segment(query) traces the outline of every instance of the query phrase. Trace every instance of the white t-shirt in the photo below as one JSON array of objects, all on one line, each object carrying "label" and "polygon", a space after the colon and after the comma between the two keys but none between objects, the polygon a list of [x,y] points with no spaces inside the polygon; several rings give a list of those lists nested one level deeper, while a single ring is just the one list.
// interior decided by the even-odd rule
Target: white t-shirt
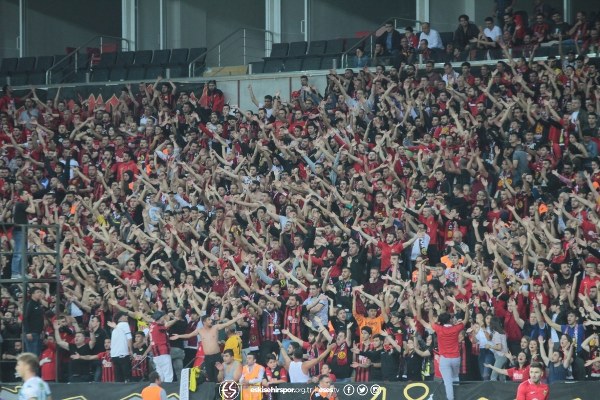
[{"label": "white t-shirt", "polygon": [[19,392],[18,399],[21,400],[30,400],[28,399],[45,400],[52,395],[48,384],[39,377],[35,376],[25,381]]},{"label": "white t-shirt", "polygon": [[131,340],[132,336],[129,324],[126,322],[119,322],[113,331],[111,337],[111,350],[110,352],[111,358],[123,357],[129,355],[129,351],[128,340]]},{"label": "white t-shirt", "polygon": [[486,28],[484,30],[484,35],[489,38],[495,41],[500,37],[502,36],[502,32],[498,26],[494,26],[492,29]]}]

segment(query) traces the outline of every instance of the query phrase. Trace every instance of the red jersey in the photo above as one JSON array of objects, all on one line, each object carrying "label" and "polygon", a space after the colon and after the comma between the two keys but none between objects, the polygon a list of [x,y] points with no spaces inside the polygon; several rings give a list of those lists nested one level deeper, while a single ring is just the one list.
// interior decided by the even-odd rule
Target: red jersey
[{"label": "red jersey", "polygon": [[132,366],[132,377],[137,378],[143,378],[147,376],[148,372],[148,367],[147,363],[148,361],[145,355],[147,348],[147,346],[143,346],[139,348],[133,347]]},{"label": "red jersey", "polygon": [[56,381],[56,344],[53,342],[48,342],[45,349],[42,352],[40,356],[40,360],[48,359],[49,361],[40,366],[41,374],[41,378],[45,381]]},{"label": "red jersey", "polygon": [[284,328],[297,337],[301,337],[301,327],[302,317],[301,319],[302,308],[301,306],[297,306],[293,308],[289,307],[286,307],[284,315]]},{"label": "red jersey", "polygon": [[[369,382],[369,368],[361,367],[355,368],[355,382]],[[369,363],[369,359],[367,357],[360,355],[355,355],[355,360],[358,364],[365,365]],[[371,344],[362,343],[359,345],[359,349],[364,352],[368,351],[373,350],[373,345]]]},{"label": "red jersey", "polygon": [[529,379],[520,384],[518,388],[516,400],[548,400],[549,396],[549,388],[547,384],[541,383],[535,384]]},{"label": "red jersey", "polygon": [[391,265],[391,257],[392,253],[401,253],[403,250],[403,243],[397,243],[390,245],[383,241],[379,241],[377,245],[381,250],[381,266],[380,268],[382,272],[387,270]]},{"label": "red jersey", "polygon": [[115,378],[114,367],[110,355],[110,351],[106,351],[97,354],[98,358],[101,362],[102,366],[102,382],[114,382]]},{"label": "red jersey", "polygon": [[517,368],[515,367],[507,369],[507,373],[509,378],[513,381],[518,382],[522,382],[529,379],[529,366],[527,366],[523,368]]},{"label": "red jersey", "polygon": [[249,347],[258,347],[261,343],[259,323],[256,317],[250,317],[248,318],[249,328],[249,337],[248,341]]},{"label": "red jersey", "polygon": [[170,354],[170,349],[169,340],[167,332],[167,329],[164,324],[159,324],[155,322],[150,324],[149,335],[151,347],[151,350],[154,356],[158,356],[168,354]]},{"label": "red jersey", "polygon": [[448,358],[459,358],[461,354],[460,353],[458,337],[460,332],[465,328],[463,322],[452,326],[433,324],[431,325],[438,337],[439,355]]}]

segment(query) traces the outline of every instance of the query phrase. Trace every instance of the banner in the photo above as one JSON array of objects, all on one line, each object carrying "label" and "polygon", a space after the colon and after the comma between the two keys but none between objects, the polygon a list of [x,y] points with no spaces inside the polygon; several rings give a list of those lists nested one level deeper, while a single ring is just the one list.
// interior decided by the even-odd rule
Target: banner
[{"label": "banner", "polygon": [[[333,388],[339,400],[446,400],[445,391],[442,381],[406,383],[402,382],[380,383],[336,383]],[[148,385],[143,383],[112,384],[104,383],[50,384],[54,400],[141,400],[140,392]],[[508,382],[466,382],[454,387],[456,400],[515,400],[518,383]],[[550,400],[595,400],[600,398],[600,382],[592,381],[588,382],[558,383],[550,385]],[[195,392],[189,392],[189,400],[240,400],[238,385],[232,381],[224,385],[225,390],[220,390],[220,386],[213,383],[202,383]],[[282,384],[276,388],[268,389],[263,387],[262,391],[271,390],[276,394],[276,400],[308,400],[316,385]],[[1,385],[0,400],[18,400],[19,385]],[[161,386],[166,390],[169,399],[179,399],[179,383],[166,383]]]},{"label": "banner", "polygon": [[[141,400],[141,391],[150,383],[146,382],[139,383],[72,383],[68,384],[58,383],[49,383],[52,393],[53,400]],[[197,388],[196,392],[189,392],[189,400],[213,400],[218,398],[218,388],[216,384],[212,383],[204,383]],[[18,400],[18,391],[21,385],[2,385],[0,391],[0,400]],[[180,385],[177,383],[163,383],[161,386],[165,389],[169,400],[179,400],[179,389]]]}]

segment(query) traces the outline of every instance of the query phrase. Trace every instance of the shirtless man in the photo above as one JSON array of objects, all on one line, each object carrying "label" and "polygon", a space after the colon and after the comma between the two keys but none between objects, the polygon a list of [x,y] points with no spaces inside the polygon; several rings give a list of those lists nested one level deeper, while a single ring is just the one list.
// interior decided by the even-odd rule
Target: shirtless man
[{"label": "shirtless man", "polygon": [[210,315],[204,315],[201,319],[203,327],[199,328],[188,334],[177,334],[170,336],[171,340],[182,339],[188,339],[197,335],[201,336],[201,343],[205,356],[204,364],[206,368],[207,376],[209,382],[217,382],[218,372],[215,364],[223,362],[218,341],[218,335],[219,331],[224,329],[248,315],[244,313],[241,313],[231,320],[224,323],[213,325],[213,321]]}]

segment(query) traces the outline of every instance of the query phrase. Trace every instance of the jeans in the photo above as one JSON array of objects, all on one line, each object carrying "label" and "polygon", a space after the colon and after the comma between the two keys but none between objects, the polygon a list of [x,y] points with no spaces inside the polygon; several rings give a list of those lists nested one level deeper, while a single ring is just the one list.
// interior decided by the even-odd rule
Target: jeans
[{"label": "jeans", "polygon": [[14,243],[12,260],[11,265],[11,272],[13,277],[16,275],[23,275],[22,266],[22,255],[23,247],[26,245],[25,240],[25,236],[24,232],[22,228],[14,228],[12,234]]},{"label": "jeans", "polygon": [[488,364],[493,365],[495,361],[493,353],[491,350],[484,348],[480,348],[480,353],[478,357],[478,364],[480,373],[482,380],[486,381],[490,379],[491,372],[493,371],[489,368],[484,367],[484,364]]},{"label": "jeans", "polygon": [[41,337],[39,333],[29,333],[32,335],[32,339],[28,340],[26,335],[25,338],[24,343],[25,351],[28,352],[32,353],[39,357],[41,353],[42,347],[42,342]]},{"label": "jeans", "polygon": [[185,353],[183,349],[177,347],[173,347],[170,349],[170,353],[172,361],[172,365],[173,371],[178,381],[180,381],[180,375],[183,368],[183,362],[185,357]]},{"label": "jeans", "polygon": [[440,359],[440,363],[439,367],[445,387],[447,400],[454,400],[454,393],[453,384],[459,381],[459,377],[460,365],[461,361],[460,357],[456,358],[447,358],[441,355]]},{"label": "jeans", "polygon": [[[503,356],[496,355],[495,360],[494,367],[498,368],[503,369],[507,361],[507,357]],[[491,375],[490,380],[495,381],[499,378],[500,381],[505,382],[506,380],[506,376],[501,374],[499,374],[495,371],[493,371]]]}]

